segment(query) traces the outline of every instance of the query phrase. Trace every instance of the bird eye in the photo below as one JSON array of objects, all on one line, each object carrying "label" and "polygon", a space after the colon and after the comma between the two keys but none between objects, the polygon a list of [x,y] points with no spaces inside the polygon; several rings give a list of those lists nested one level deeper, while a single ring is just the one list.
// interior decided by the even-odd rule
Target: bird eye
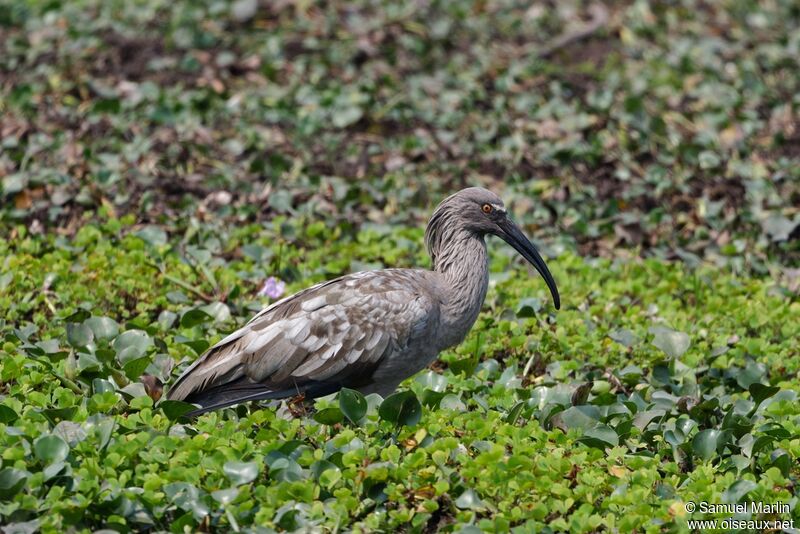
[{"label": "bird eye", "polygon": [[482,211],[487,214],[491,213],[493,210],[492,206],[489,204],[484,204],[482,207]]}]

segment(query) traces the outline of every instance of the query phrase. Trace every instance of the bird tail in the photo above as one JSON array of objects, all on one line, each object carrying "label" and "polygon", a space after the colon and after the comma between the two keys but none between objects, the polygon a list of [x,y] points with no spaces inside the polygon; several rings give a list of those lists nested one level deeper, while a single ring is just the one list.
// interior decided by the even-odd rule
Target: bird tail
[{"label": "bird tail", "polygon": [[247,402],[263,400],[277,400],[289,397],[296,393],[295,391],[274,391],[262,386],[259,388],[253,388],[253,391],[248,392],[242,388],[231,389],[230,387],[222,386],[204,392],[196,398],[191,397],[186,399],[186,402],[200,405],[199,409],[191,411],[186,414],[187,417],[195,417],[210,411],[216,410]]},{"label": "bird tail", "polygon": [[339,390],[342,386],[338,384],[315,382],[308,383],[288,389],[274,390],[263,384],[248,382],[241,378],[239,381],[222,385],[188,396],[183,401],[200,405],[198,409],[186,413],[186,417],[195,417],[207,412],[243,403],[264,400],[279,400],[303,394],[307,400],[331,394]]}]

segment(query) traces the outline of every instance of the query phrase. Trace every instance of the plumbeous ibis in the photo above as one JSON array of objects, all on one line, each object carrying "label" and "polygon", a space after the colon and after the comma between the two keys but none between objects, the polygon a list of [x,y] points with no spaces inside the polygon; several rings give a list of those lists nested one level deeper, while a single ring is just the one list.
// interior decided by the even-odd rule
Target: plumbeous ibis
[{"label": "plumbeous ibis", "polygon": [[308,399],[327,395],[346,387],[368,393],[376,392],[384,397],[393,392],[400,382],[428,366],[443,349],[462,343],[478,316],[488,288],[488,261],[485,237],[488,233],[501,237],[538,270],[549,287],[557,310],[561,302],[555,281],[535,247],[509,217],[499,196],[482,188],[466,188],[446,198],[437,206],[425,230],[425,243],[432,260],[432,270],[395,268],[354,273],[312,286],[272,304],[254,316],[246,325],[224,338],[184,371],[168,392],[168,398],[201,405],[192,415],[249,401],[286,398],[301,395]]}]

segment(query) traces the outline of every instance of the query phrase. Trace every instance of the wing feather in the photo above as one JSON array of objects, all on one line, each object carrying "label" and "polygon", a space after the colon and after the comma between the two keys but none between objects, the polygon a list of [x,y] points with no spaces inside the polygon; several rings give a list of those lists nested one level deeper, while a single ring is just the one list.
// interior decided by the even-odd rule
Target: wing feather
[{"label": "wing feather", "polygon": [[212,347],[182,374],[168,393],[168,398],[196,402],[202,405],[222,400],[230,406],[240,394],[243,401],[252,398],[277,398],[301,391],[315,393],[368,382],[372,373],[383,359],[399,353],[434,330],[439,312],[426,271],[391,269],[354,274],[317,285],[286,298],[261,311],[242,328],[234,332]]}]

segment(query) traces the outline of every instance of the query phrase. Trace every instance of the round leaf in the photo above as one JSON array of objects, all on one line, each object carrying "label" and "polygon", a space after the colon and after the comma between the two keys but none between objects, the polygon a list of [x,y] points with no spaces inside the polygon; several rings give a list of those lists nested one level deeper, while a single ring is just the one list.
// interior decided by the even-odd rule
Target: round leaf
[{"label": "round leaf", "polygon": [[62,438],[56,435],[47,435],[37,438],[34,442],[34,451],[36,456],[42,461],[48,464],[64,461],[69,453],[69,446]]},{"label": "round leaf", "polygon": [[343,420],[344,416],[341,410],[336,407],[331,407],[320,410],[314,414],[313,419],[319,423],[327,425],[333,425],[339,423]]},{"label": "round leaf", "polygon": [[400,425],[412,426],[416,424],[421,420],[422,408],[417,398],[413,392],[409,391],[403,392],[395,393],[384,400],[379,409],[379,416],[384,420]]},{"label": "round leaf", "polygon": [[167,417],[169,419],[173,421],[177,420],[192,411],[198,409],[194,405],[183,401],[167,400],[163,400],[159,406]]},{"label": "round leaf", "polygon": [[94,335],[89,326],[84,323],[67,323],[66,328],[68,342],[72,347],[79,348],[89,345],[94,340]]},{"label": "round leaf", "polygon": [[340,408],[345,417],[353,423],[356,424],[364,417],[367,411],[367,403],[365,398],[360,392],[347,388],[343,388],[338,395]]},{"label": "round leaf", "polygon": [[96,339],[112,339],[119,334],[119,326],[117,322],[108,317],[91,317],[84,322],[83,324],[90,328],[93,334]]},{"label": "round leaf", "polygon": [[189,328],[208,321],[212,319],[212,316],[204,310],[199,308],[196,308],[185,311],[181,317],[180,323],[182,328]]},{"label": "round leaf", "polygon": [[654,327],[650,329],[650,333],[654,334],[653,345],[662,350],[669,358],[678,358],[684,354],[690,345],[690,341],[689,337],[686,333],[662,327]]},{"label": "round leaf", "polygon": [[25,471],[13,468],[5,468],[0,471],[0,498],[8,499],[8,498],[12,497],[22,489],[29,475],[30,474]]},{"label": "round leaf", "polygon": [[120,334],[114,339],[113,346],[117,353],[117,359],[123,364],[143,356],[149,347],[153,345],[153,341],[147,333],[141,330],[129,330]]},{"label": "round leaf", "polygon": [[227,478],[235,485],[245,484],[255,480],[259,472],[259,467],[257,463],[253,462],[246,462],[228,461],[223,465],[223,470]]}]

